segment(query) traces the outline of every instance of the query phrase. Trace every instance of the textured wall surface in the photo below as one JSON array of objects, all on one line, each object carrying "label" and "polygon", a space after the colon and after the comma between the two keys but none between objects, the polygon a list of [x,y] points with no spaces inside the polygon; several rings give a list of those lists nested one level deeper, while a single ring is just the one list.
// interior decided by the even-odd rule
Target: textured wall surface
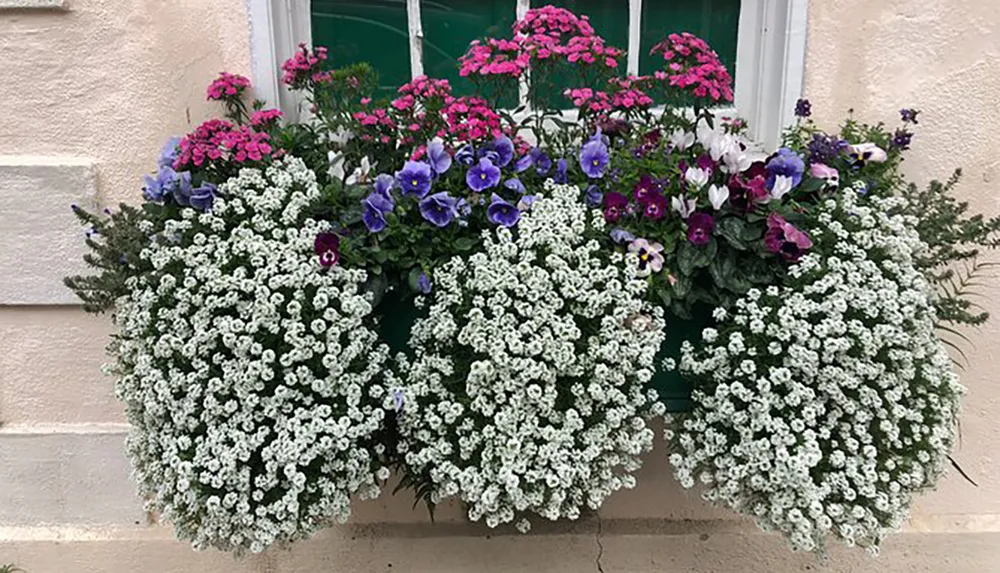
[{"label": "textured wall surface", "polygon": [[[791,554],[781,539],[756,532],[753,526],[704,505],[694,493],[681,491],[669,474],[661,441],[639,477],[640,488],[614,496],[600,513],[576,524],[542,525],[529,537],[489,531],[465,523],[458,505],[440,506],[436,525],[403,494],[359,504],[351,523],[292,549],[237,561],[216,553],[193,553],[164,526],[147,524],[127,474],[122,445],[125,426],[109,380],[99,373],[110,325],[68,306],[10,306],[11,300],[0,300],[0,563],[17,562],[30,573],[161,571],[263,572],[368,571],[488,572],[541,571],[780,573],[813,570],[960,573],[1000,570],[1000,463],[992,447],[1000,441],[1000,385],[994,384],[995,356],[1000,354],[1000,321],[973,333],[964,380],[969,389],[963,424],[964,440],[955,456],[980,487],[973,487],[953,473],[938,490],[920,501],[907,532],[888,540],[877,562],[861,552],[835,547],[825,565],[812,556]],[[250,46],[243,0],[67,0],[68,11],[4,10],[0,1],[0,156],[71,158],[94,166],[97,198],[107,203],[138,198],[140,177],[153,163],[164,137],[183,132],[216,111],[204,98],[204,86],[220,70],[249,73]],[[895,122],[900,106],[923,110],[907,172],[917,183],[946,176],[958,165],[967,171],[959,192],[983,212],[1000,213],[997,117],[1000,113],[1000,9],[992,0],[811,0],[805,92],[821,125],[832,125],[852,106],[859,120]],[[6,200],[0,171],[0,221],[15,208],[44,228],[40,247],[22,253],[36,264],[49,256],[44,239],[78,231],[44,223],[65,201],[61,188],[35,188],[39,201]],[[984,305],[1000,316],[1000,283],[993,278],[985,291]],[[0,228],[0,257],[20,245],[7,228]],[[0,269],[12,269],[6,257]]]}]

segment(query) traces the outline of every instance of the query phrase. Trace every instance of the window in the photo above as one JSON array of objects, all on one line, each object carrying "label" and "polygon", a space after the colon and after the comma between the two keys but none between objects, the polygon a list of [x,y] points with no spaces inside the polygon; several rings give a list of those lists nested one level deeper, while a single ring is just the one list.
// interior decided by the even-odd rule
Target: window
[{"label": "window", "polygon": [[627,70],[631,73],[649,73],[657,64],[648,54],[653,44],[672,32],[688,30],[708,40],[735,76],[736,112],[748,119],[757,139],[767,145],[775,145],[784,126],[792,122],[794,101],[800,96],[804,62],[807,0],[253,0],[250,4],[255,80],[265,98],[294,114],[295,103],[277,81],[279,64],[290,55],[299,41],[328,46],[333,62],[371,61],[380,72],[380,84],[387,93],[414,76],[425,74],[449,79],[457,93],[470,93],[472,84],[458,76],[456,62],[472,40],[486,36],[507,36],[513,21],[529,7],[552,3],[589,16],[597,31],[611,44],[628,49]]}]

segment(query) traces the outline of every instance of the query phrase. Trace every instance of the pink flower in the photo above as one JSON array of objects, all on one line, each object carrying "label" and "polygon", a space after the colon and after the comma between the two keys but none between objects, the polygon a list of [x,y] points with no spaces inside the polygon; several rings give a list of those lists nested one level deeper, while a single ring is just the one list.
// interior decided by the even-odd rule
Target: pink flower
[{"label": "pink flower", "polygon": [[770,252],[780,254],[787,262],[797,262],[808,249],[812,248],[813,244],[807,233],[798,229],[775,213],[771,213],[767,220],[767,230],[765,234],[765,246]]},{"label": "pink flower", "polygon": [[651,49],[651,54],[661,54],[671,74],[657,71],[653,76],[658,80],[668,80],[670,86],[688,91],[698,98],[709,99],[713,102],[733,100],[732,84],[733,79],[717,55],[704,40],[685,31],[681,34],[672,34]]},{"label": "pink flower", "polygon": [[822,163],[813,163],[810,167],[810,175],[817,178],[826,180],[827,185],[835,187],[839,185],[839,171]]},{"label": "pink flower", "polygon": [[282,116],[282,112],[276,109],[267,109],[254,112],[251,117],[251,125],[257,127],[266,128],[276,123]]},{"label": "pink flower", "polygon": [[275,149],[270,144],[270,138],[267,133],[258,132],[247,126],[236,126],[225,120],[214,119],[205,122],[181,140],[178,146],[178,153],[173,165],[174,169],[191,168],[189,167],[208,168],[216,161],[239,163],[250,161],[260,161],[276,153]]},{"label": "pink flower", "polygon": [[220,72],[219,77],[210,84],[207,89],[207,99],[217,101],[229,99],[239,99],[243,94],[245,90],[251,86],[250,80],[243,76],[226,72]]},{"label": "pink flower", "polygon": [[331,74],[321,70],[322,63],[327,59],[327,47],[317,47],[312,51],[302,42],[294,55],[282,64],[281,68],[283,72],[283,82],[295,89],[304,89],[316,84],[326,83],[332,80]]}]

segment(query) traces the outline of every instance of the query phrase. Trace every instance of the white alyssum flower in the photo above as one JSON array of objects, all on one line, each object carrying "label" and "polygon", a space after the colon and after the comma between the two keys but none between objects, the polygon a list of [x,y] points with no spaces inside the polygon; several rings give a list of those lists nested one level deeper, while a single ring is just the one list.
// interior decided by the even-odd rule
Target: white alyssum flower
[{"label": "white alyssum flower", "polygon": [[750,291],[729,313],[719,312],[720,329],[706,330],[701,348],[684,345],[680,367],[695,384],[693,411],[677,418],[671,432],[675,475],[686,488],[703,483],[705,498],[753,517],[763,529],[781,531],[796,549],[822,551],[827,536],[876,551],[881,540],[905,521],[915,493],[934,487],[955,441],[961,387],[934,328],[933,290],[913,262],[926,248],[914,229],[915,221],[897,214],[900,200],[872,198],[863,204],[856,189],[848,189],[839,198],[825,202],[811,234],[817,247],[790,270],[789,284]]},{"label": "white alyssum flower", "polygon": [[433,501],[455,496],[466,502],[471,520],[484,520],[491,527],[517,520],[520,530],[526,530],[532,513],[548,519],[577,518],[584,506],[596,509],[615,490],[634,487],[641,454],[652,449],[653,434],[645,418],[663,410],[654,391],[643,390],[655,370],[654,358],[664,337],[663,310],[644,301],[647,282],[636,275],[637,264],[622,255],[602,250],[596,241],[585,238],[588,228],[602,233],[605,221],[580,201],[577,187],[557,185],[549,181],[530,211],[524,214],[515,231],[503,227],[484,234],[484,251],[465,258],[457,256],[435,271],[435,288],[429,300],[428,315],[413,326],[411,345],[417,356],[400,369],[403,408],[399,416],[400,452],[412,473],[430,481]]},{"label": "white alyssum flower", "polygon": [[132,429],[127,445],[141,493],[195,548],[213,547],[236,552],[261,552],[271,544],[305,538],[326,524],[348,518],[352,496],[373,497],[379,493],[377,480],[389,474],[377,461],[383,448],[374,438],[385,416],[381,378],[389,351],[366,324],[372,309],[370,297],[359,292],[365,272],[321,267],[312,243],[329,225],[307,218],[303,209],[320,198],[315,176],[300,159],[288,158],[265,170],[245,169],[221,186],[211,213],[184,209],[180,219],[168,221],[164,238],[152,242],[141,255],[155,270],[131,285],[131,294],[118,300],[116,318],[121,334],[112,347],[117,357],[117,394],[125,403]]}]

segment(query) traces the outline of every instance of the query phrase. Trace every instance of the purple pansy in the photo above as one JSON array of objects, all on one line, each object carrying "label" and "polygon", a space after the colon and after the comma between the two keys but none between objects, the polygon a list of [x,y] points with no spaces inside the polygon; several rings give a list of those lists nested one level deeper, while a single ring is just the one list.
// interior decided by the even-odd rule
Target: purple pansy
[{"label": "purple pansy", "polygon": [[420,212],[424,219],[438,227],[445,227],[458,215],[457,204],[457,200],[449,195],[445,192],[441,192],[429,195],[420,201],[418,205]]},{"label": "purple pansy", "polygon": [[425,272],[421,272],[418,277],[416,282],[417,288],[421,293],[425,294],[429,294],[432,289],[432,283],[430,278]]},{"label": "purple pansy", "polygon": [[779,254],[788,262],[797,262],[805,252],[813,246],[812,242],[807,233],[798,229],[775,213],[771,213],[767,220],[767,230],[765,234],[765,246],[770,252]]},{"label": "purple pansy", "polygon": [[517,177],[508,179],[504,183],[504,187],[520,194],[524,194],[527,190],[523,183]]},{"label": "purple pansy", "polygon": [[515,150],[513,143],[510,138],[505,135],[502,135],[494,140],[491,147],[497,155],[496,165],[501,168],[507,166],[513,159]]},{"label": "purple pansy", "polygon": [[567,173],[568,165],[566,159],[559,159],[556,163],[556,172],[552,176],[553,181],[558,184],[566,184],[568,181]]},{"label": "purple pansy", "polygon": [[176,183],[177,174],[170,166],[161,166],[158,171],[155,177],[148,175],[144,176],[144,187],[143,196],[147,201],[160,202],[164,201],[167,194],[171,193]]},{"label": "purple pansy", "polygon": [[339,259],[339,236],[330,232],[322,232],[316,235],[314,242],[314,248],[315,252],[319,257],[320,264],[325,267],[330,267],[337,263]]},{"label": "purple pansy", "polygon": [[396,172],[395,179],[402,191],[402,195],[412,195],[421,199],[427,196],[431,188],[432,178],[432,173],[431,166],[427,163],[419,161],[407,161],[404,165],[402,170]]},{"label": "purple pansy", "polygon": [[157,163],[158,167],[172,167],[177,158],[179,145],[182,138],[174,136],[168,139],[161,150]]},{"label": "purple pansy", "polygon": [[772,158],[766,164],[767,174],[766,185],[769,190],[773,188],[776,177],[780,175],[788,177],[792,179],[792,188],[800,184],[805,168],[805,164],[801,157],[791,149],[785,148],[780,148]]},{"label": "purple pansy", "polygon": [[661,195],[662,189],[660,184],[648,174],[643,174],[640,178],[638,182],[633,188],[633,196],[636,201],[641,204],[645,204],[650,198],[656,195]]},{"label": "purple pansy", "polygon": [[520,218],[520,212],[516,206],[510,204],[494,193],[491,198],[491,202],[487,210],[487,217],[492,223],[506,227],[511,227],[517,224]]},{"label": "purple pansy", "polygon": [[376,177],[374,184],[375,192],[380,194],[392,201],[391,192],[395,184],[395,180],[390,174],[381,174]]},{"label": "purple pansy", "polygon": [[667,214],[668,206],[667,198],[661,194],[650,195],[643,205],[643,215],[647,218],[654,220],[662,219]]},{"label": "purple pansy", "polygon": [[612,240],[616,243],[621,244],[630,242],[634,240],[635,236],[628,231],[621,228],[614,228],[609,233]]},{"label": "purple pansy", "polygon": [[537,174],[545,176],[548,173],[552,166],[552,161],[549,156],[536,147],[530,151],[531,163],[535,166]]},{"label": "purple pansy", "polygon": [[215,199],[217,188],[215,185],[209,182],[203,182],[200,186],[192,189],[189,199],[190,205],[194,208],[204,212],[210,211]]},{"label": "purple pansy", "polygon": [[386,216],[394,210],[394,203],[389,193],[380,193],[376,184],[376,190],[368,195],[362,202],[365,209],[362,215],[362,220],[370,232],[375,233],[381,232],[386,227]]},{"label": "purple pansy", "polygon": [[533,157],[531,153],[526,154],[515,161],[514,168],[515,173],[520,173],[526,170],[533,165]]},{"label": "purple pansy", "polygon": [[473,165],[475,162],[475,151],[471,144],[466,144],[455,153],[455,160],[464,165],[469,166]]},{"label": "purple pansy", "polygon": [[692,244],[700,246],[709,243],[716,226],[714,219],[710,214],[701,212],[695,212],[688,217],[687,222],[688,228],[687,235],[688,239]]},{"label": "purple pansy", "polygon": [[626,211],[629,202],[627,197],[617,192],[607,192],[604,197],[604,217],[607,222],[617,222]]},{"label": "purple pansy", "polygon": [[427,158],[430,166],[434,174],[438,176],[448,171],[452,163],[452,158],[445,148],[443,143],[438,137],[427,143]]},{"label": "purple pansy", "polygon": [[536,200],[538,198],[534,195],[524,195],[518,202],[516,206],[519,211],[525,211],[529,210]]},{"label": "purple pansy", "polygon": [[172,196],[177,203],[182,206],[189,206],[192,192],[192,184],[190,172],[179,172],[172,188]]},{"label": "purple pansy", "polygon": [[474,192],[480,192],[493,187],[499,183],[501,174],[501,170],[486,158],[480,158],[478,164],[469,169],[466,175],[466,183]]},{"label": "purple pansy", "polygon": [[597,185],[592,184],[585,190],[585,200],[588,206],[593,207],[599,206],[603,200],[603,194]]},{"label": "purple pansy", "polygon": [[581,147],[579,154],[579,160],[581,169],[589,178],[594,179],[602,178],[609,163],[609,157],[607,145],[600,139],[592,139]]}]

